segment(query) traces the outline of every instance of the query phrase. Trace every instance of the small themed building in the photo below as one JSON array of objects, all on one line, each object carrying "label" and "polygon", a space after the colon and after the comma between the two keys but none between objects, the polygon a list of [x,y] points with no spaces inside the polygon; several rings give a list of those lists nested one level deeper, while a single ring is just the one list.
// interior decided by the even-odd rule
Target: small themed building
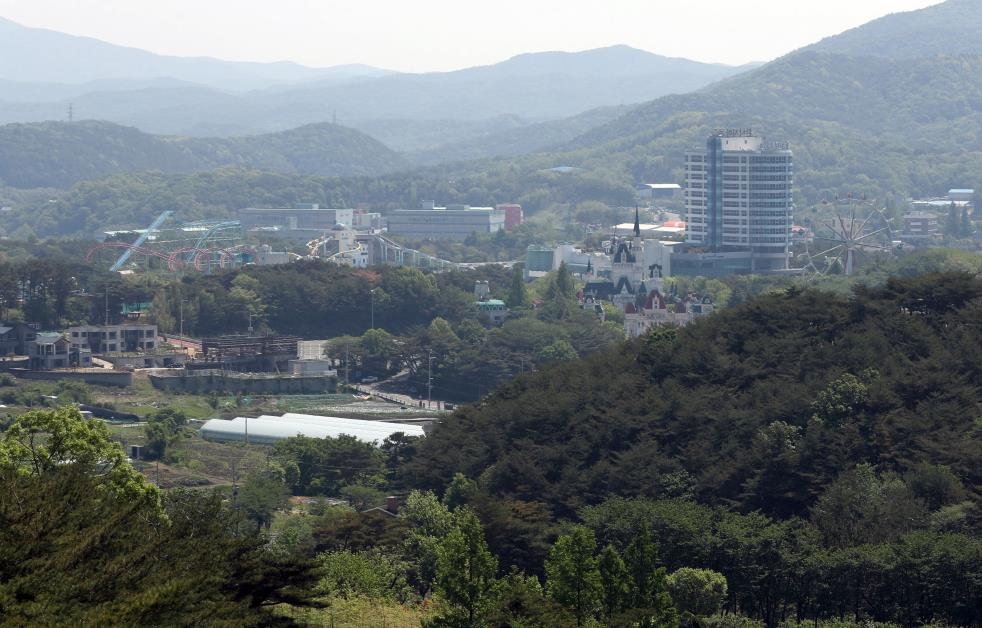
[{"label": "small themed building", "polygon": [[632,338],[642,335],[654,326],[662,324],[686,325],[695,318],[710,314],[715,309],[710,299],[692,294],[681,297],[676,294],[667,294],[663,285],[663,266],[668,261],[662,256],[671,253],[654,241],[642,240],[639,218],[636,210],[634,238],[611,241],[611,273],[609,279],[587,281],[582,294],[582,302],[594,304],[600,300],[608,300],[625,312],[625,332]]},{"label": "small themed building", "polygon": [[650,290],[647,295],[639,295],[638,301],[628,304],[625,309],[625,328],[629,337],[634,338],[644,334],[655,326],[665,324],[684,326],[696,318],[710,314],[714,311],[714,306],[710,298],[691,294],[681,299],[663,294],[659,288]]},{"label": "small themed building", "polygon": [[70,357],[70,342],[61,333],[53,332],[39,332],[29,346],[29,367],[34,370],[50,370],[58,368],[65,368],[71,366]]}]

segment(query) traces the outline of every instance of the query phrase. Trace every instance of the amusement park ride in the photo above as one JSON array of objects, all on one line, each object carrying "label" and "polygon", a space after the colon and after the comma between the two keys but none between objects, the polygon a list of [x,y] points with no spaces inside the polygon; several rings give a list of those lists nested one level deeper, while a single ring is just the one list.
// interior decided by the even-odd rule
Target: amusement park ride
[{"label": "amusement park ride", "polygon": [[170,271],[178,271],[190,267],[207,273],[217,268],[232,268],[252,260],[256,252],[255,247],[243,244],[241,227],[238,221],[218,220],[190,222],[169,226],[165,225],[173,215],[173,211],[164,211],[131,243],[116,241],[103,242],[90,250],[86,256],[87,263],[96,260],[108,252],[115,257],[114,251],[122,251],[109,268],[113,272],[124,270],[134,254],[145,259],[147,266],[151,258],[162,260]]},{"label": "amusement park ride", "polygon": [[[151,259],[160,260],[168,271],[175,272],[191,268],[207,273],[217,269],[235,268],[255,261],[259,252],[256,246],[244,243],[243,230],[239,221],[229,220],[217,220],[190,222],[168,225],[173,216],[173,211],[164,211],[131,242],[117,241],[105,241],[88,251],[86,262],[98,261],[104,257],[112,272],[126,271],[128,266],[136,266],[134,259],[143,260],[143,268],[149,268]],[[401,245],[379,233],[341,232],[335,229],[307,242],[308,257],[319,257],[342,265],[386,265],[407,266],[437,270],[446,270],[460,265]]]},{"label": "amusement park ride", "polygon": [[803,272],[807,274],[820,275],[839,273],[849,276],[853,275],[858,258],[868,258],[875,255],[895,251],[899,248],[899,242],[894,239],[894,231],[890,219],[883,210],[871,206],[866,209],[865,216],[858,215],[855,203],[850,203],[850,212],[847,216],[837,212],[816,231],[815,239],[820,244],[805,247]]}]

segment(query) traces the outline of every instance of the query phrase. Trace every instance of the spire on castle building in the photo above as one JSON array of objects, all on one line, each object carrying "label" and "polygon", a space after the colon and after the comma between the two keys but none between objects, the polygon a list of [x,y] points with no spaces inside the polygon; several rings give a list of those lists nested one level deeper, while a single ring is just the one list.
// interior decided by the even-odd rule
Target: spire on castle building
[{"label": "spire on castle building", "polygon": [[639,209],[636,204],[636,209],[634,227],[634,233],[636,239],[641,237],[640,229],[639,214]]}]

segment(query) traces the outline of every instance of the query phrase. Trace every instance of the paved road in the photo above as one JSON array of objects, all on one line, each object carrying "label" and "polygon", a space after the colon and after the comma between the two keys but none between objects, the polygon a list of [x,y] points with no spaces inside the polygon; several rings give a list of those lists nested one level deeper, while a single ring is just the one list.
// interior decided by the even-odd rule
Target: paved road
[{"label": "paved road", "polygon": [[370,394],[389,401],[403,405],[407,407],[422,408],[427,408],[438,411],[443,411],[445,402],[441,400],[433,400],[429,403],[425,400],[419,400],[407,395],[378,390],[377,386],[382,382],[367,384],[352,384],[351,387],[360,392]]}]

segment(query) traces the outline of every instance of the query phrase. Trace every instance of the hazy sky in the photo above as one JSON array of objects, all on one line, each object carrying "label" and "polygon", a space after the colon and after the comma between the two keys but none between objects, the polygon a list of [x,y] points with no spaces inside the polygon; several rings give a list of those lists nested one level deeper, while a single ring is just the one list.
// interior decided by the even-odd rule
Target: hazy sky
[{"label": "hazy sky", "polygon": [[395,70],[417,72],[447,70],[494,63],[523,52],[550,50],[582,50],[621,43],[663,55],[731,64],[768,60],[888,13],[910,10],[936,4],[938,0],[597,0],[263,0],[0,0],[0,16],[29,26],[46,28],[166,54],[185,56],[211,56],[230,60],[259,61],[292,60],[305,65],[323,67],[348,63],[362,63]]}]

